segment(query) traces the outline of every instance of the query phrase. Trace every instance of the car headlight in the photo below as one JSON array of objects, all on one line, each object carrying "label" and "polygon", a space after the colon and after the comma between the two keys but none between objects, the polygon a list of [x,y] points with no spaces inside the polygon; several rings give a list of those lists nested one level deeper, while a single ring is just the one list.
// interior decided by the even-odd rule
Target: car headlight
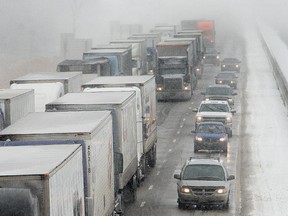
[{"label": "car headlight", "polygon": [[230,98],[229,97],[228,102],[233,102],[233,100],[234,99]]},{"label": "car headlight", "polygon": [[199,136],[197,136],[195,137],[196,141],[202,142],[203,140],[203,138]]},{"label": "car headlight", "polygon": [[225,188],[220,188],[216,190],[216,193],[219,194],[223,194],[227,193],[227,189]]},{"label": "car headlight", "polygon": [[235,81],[230,81],[231,84],[235,83]]},{"label": "car headlight", "polygon": [[240,67],[238,66],[240,65],[236,65],[236,68]]},{"label": "car headlight", "polygon": [[207,58],[205,57],[207,56],[203,56],[203,59]]},{"label": "car headlight", "polygon": [[225,142],[227,140],[227,136],[223,137],[222,137],[218,140],[221,142]]},{"label": "car headlight", "polygon": [[221,80],[219,80],[218,83],[220,83],[220,84],[224,82]]},{"label": "car headlight", "polygon": [[226,65],[222,65],[222,67],[226,67]]},{"label": "car headlight", "polygon": [[155,89],[158,91],[162,91],[162,86],[161,88],[160,86]]},{"label": "car headlight", "polygon": [[202,121],[202,117],[201,116],[197,116],[196,119],[197,124],[198,123]]},{"label": "car headlight", "polygon": [[209,98],[205,98],[205,101],[209,101],[210,99]]},{"label": "car headlight", "polygon": [[200,68],[196,68],[196,71],[199,72],[200,70]]},{"label": "car headlight", "polygon": [[183,193],[191,193],[191,190],[189,188],[185,187],[181,187],[180,192]]},{"label": "car headlight", "polygon": [[227,123],[232,123],[232,118],[231,117],[227,117],[226,119]]},{"label": "car headlight", "polygon": [[216,56],[217,59],[220,59],[220,56]]},{"label": "car headlight", "polygon": [[154,72],[152,68],[151,70],[150,68],[149,73],[153,73]]}]

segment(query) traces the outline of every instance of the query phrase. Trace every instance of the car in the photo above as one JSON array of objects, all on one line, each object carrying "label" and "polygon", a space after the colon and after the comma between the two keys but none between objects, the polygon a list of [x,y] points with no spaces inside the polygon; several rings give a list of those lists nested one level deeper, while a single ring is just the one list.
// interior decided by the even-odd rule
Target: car
[{"label": "car", "polygon": [[236,89],[237,89],[237,85],[238,83],[237,78],[238,78],[235,73],[234,71],[224,71],[226,72],[221,72],[216,75],[215,78],[215,84],[224,84],[228,85],[233,88]]},{"label": "car", "polygon": [[212,100],[210,101],[202,101],[199,106],[198,108],[194,108],[192,112],[197,112],[195,118],[195,130],[197,129],[198,125],[202,122],[211,122],[211,121],[215,122],[220,122],[224,124],[228,137],[232,137],[233,133],[232,132],[232,126],[233,116],[236,112],[236,110],[232,109],[228,103],[227,101],[222,101]]},{"label": "car", "polygon": [[214,48],[206,48],[205,55],[204,53],[203,60],[204,64],[212,64],[218,66],[220,65],[220,52],[219,52]]},{"label": "car", "polygon": [[205,92],[201,92],[202,95],[204,95],[204,100],[226,100],[231,106],[234,105],[234,96],[237,95],[237,92],[234,92],[232,88],[228,85],[222,84],[217,84],[213,85],[210,85],[207,87]]},{"label": "car", "polygon": [[178,197],[177,201],[179,209],[184,209],[185,207],[192,206],[198,207],[207,206],[214,206],[221,207],[224,209],[229,209],[229,199],[231,188],[231,180],[235,179],[235,175],[229,175],[226,168],[223,163],[219,158],[196,158],[190,157],[183,166],[179,174],[174,174],[174,178],[178,180],[177,185],[177,189]]},{"label": "car", "polygon": [[228,140],[228,136],[227,131],[225,125],[221,122],[200,122],[197,127],[192,133],[195,133],[194,140],[194,151],[195,153],[199,151],[200,150],[219,150],[224,152],[227,153]]},{"label": "car", "polygon": [[235,71],[240,72],[240,65],[241,61],[236,58],[224,58],[221,62],[221,71]]}]

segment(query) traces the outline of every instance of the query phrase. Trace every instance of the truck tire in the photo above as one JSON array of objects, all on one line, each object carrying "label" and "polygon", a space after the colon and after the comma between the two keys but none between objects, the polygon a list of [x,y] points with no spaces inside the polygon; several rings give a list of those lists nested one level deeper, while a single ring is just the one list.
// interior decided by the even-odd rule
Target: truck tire
[{"label": "truck tire", "polygon": [[154,145],[149,152],[148,157],[148,163],[149,167],[154,168],[156,164],[156,146],[154,143]]}]

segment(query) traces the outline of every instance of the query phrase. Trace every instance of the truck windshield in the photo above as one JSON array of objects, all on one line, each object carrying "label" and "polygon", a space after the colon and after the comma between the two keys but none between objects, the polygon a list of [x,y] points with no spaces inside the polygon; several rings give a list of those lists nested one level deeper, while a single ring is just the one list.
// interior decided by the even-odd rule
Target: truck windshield
[{"label": "truck windshield", "polygon": [[194,165],[190,165],[185,168],[183,175],[183,180],[197,180],[216,181],[224,181],[225,179],[225,173],[222,167],[218,165],[202,164],[196,164]]}]

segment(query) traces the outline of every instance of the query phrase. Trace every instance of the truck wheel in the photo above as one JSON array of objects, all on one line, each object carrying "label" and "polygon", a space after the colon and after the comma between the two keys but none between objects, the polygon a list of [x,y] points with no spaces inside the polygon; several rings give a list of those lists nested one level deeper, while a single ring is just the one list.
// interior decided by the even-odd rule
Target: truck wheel
[{"label": "truck wheel", "polygon": [[156,145],[154,144],[153,148],[150,150],[148,158],[148,165],[152,168],[154,168],[156,164]]}]

